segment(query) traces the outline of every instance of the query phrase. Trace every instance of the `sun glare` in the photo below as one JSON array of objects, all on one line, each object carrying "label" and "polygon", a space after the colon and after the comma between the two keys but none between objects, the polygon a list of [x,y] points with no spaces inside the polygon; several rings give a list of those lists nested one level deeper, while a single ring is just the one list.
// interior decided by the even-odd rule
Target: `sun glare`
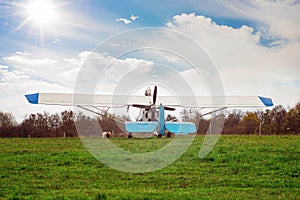
[{"label": "sun glare", "polygon": [[28,5],[27,10],[30,20],[32,20],[34,22],[40,24],[38,25],[43,25],[51,23],[51,21],[55,20],[56,16],[55,8],[51,2],[46,0],[34,0]]},{"label": "sun glare", "polygon": [[62,9],[59,9],[65,4],[60,1],[59,5],[58,3],[54,3],[53,4],[54,0],[27,0],[26,2],[17,4],[17,3],[13,4],[22,9],[20,12],[24,16],[24,20],[22,22],[15,30],[19,30],[28,25],[32,25],[32,27],[39,29],[40,37],[40,44],[43,45],[45,34],[50,35],[57,32],[61,26],[62,22],[63,21],[59,19],[62,17]]}]

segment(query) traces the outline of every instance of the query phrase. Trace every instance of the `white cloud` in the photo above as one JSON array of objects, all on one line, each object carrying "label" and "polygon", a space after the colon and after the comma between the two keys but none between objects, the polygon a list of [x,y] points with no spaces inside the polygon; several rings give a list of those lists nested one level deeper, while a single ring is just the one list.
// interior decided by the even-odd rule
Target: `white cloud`
[{"label": "white cloud", "polygon": [[[18,52],[10,56],[4,57],[3,56],[2,60],[9,65],[13,72],[18,73],[17,75],[26,75],[34,79],[42,80],[48,82],[58,83],[65,87],[72,87],[76,77],[70,75],[68,76],[66,75],[71,73],[69,71],[79,70],[77,65],[72,64],[69,62],[62,60],[58,58],[49,58],[46,56],[43,58],[37,58],[29,53]],[[7,77],[3,77],[4,81]]]},{"label": "white cloud", "polygon": [[23,56],[27,56],[31,55],[31,53],[24,51],[26,52],[23,52],[17,51],[15,54]]},{"label": "white cloud", "polygon": [[248,2],[237,0],[231,0],[222,2],[223,6],[230,10],[236,18],[243,18],[248,20],[252,20],[264,23],[269,30],[269,34],[273,34],[278,36],[292,40],[300,40],[300,29],[299,25],[300,11],[300,4],[296,0],[280,1],[275,1],[267,0],[269,1],[256,0],[246,1]]},{"label": "white cloud", "polygon": [[123,22],[125,24],[129,24],[133,21],[131,21],[125,18],[119,18],[114,21],[119,22]]},{"label": "white cloud", "polygon": [[[87,51],[83,51],[78,56],[71,58],[50,58],[45,55],[45,58],[36,58],[34,54],[25,52],[19,52],[1,59],[9,66],[0,65],[0,71],[4,72],[1,76],[1,80],[0,84],[1,94],[0,103],[5,106],[5,111],[12,112],[20,122],[27,112],[28,113],[41,112],[45,110],[51,112],[58,112],[64,109],[70,109],[67,107],[57,107],[36,105],[32,105],[27,102],[24,95],[29,93],[44,92],[58,92],[69,93],[74,91],[74,87],[77,76],[80,69],[83,64],[88,65],[89,71],[85,73],[87,81],[80,86],[87,89],[87,93],[94,86],[90,86],[92,80],[98,80],[99,77],[95,75],[105,69],[109,64],[113,62],[112,66],[106,71],[104,78],[101,79],[101,84],[105,84],[101,88],[101,92],[108,93],[112,92],[117,83],[115,80],[119,80],[131,70],[140,66],[144,66],[141,72],[146,73],[145,68],[147,66],[151,67],[152,62],[132,58],[120,59],[116,59],[113,57],[98,53],[94,53]],[[9,67],[11,70],[7,71]]]},{"label": "white cloud", "polygon": [[139,18],[140,17],[133,15],[135,14],[132,14],[129,19],[123,18],[119,18],[114,20],[117,22],[121,22],[127,25],[128,24],[132,23],[133,22]]},{"label": "white cloud", "polygon": [[24,95],[29,93],[44,92],[72,92],[73,87],[78,71],[78,66],[69,63],[61,59],[49,58],[46,54],[44,58],[37,58],[34,54],[26,52],[17,52],[14,54],[1,59],[8,65],[0,68],[6,70],[6,72],[1,74],[0,91],[1,89],[0,100],[1,105],[5,105],[5,110],[0,110],[3,111],[12,112],[19,122],[22,120],[26,113],[30,113],[47,111],[52,112],[58,112],[64,109],[68,109],[70,108],[54,107],[49,107],[38,105],[32,105],[27,102]]},{"label": "white cloud", "polygon": [[133,22],[134,21],[138,19],[139,17],[134,15],[133,13],[130,18]]},{"label": "white cloud", "polygon": [[78,67],[80,67],[84,64],[85,60],[89,57],[92,52],[88,51],[84,51],[82,52],[77,56],[79,57],[73,58],[65,58],[64,61],[69,62],[69,63]]},{"label": "white cloud", "polygon": [[15,55],[7,57],[4,57],[3,60],[7,62],[12,62],[16,64],[16,66],[19,66],[19,64],[23,64],[27,66],[32,66],[32,68],[37,67],[51,66],[57,63],[57,60],[47,58],[39,59],[34,59],[28,58],[29,54],[22,54],[19,52],[18,51]]},{"label": "white cloud", "polygon": [[48,106],[48,107],[40,105],[33,105],[28,103],[24,95],[35,92],[45,92],[49,91],[56,92],[68,91],[68,88],[63,87],[56,83],[49,83],[45,81],[39,80],[34,80],[30,78],[30,76],[24,74],[18,71],[14,71],[12,72],[8,72],[4,75],[3,80],[0,84],[1,93],[0,94],[0,104],[5,106],[1,108],[1,111],[12,112],[18,121],[21,122],[25,115],[29,113],[41,112],[46,111],[51,113],[58,112],[64,109],[70,109],[68,108],[56,107]]},{"label": "white cloud", "polygon": [[[86,54],[90,56],[85,60],[84,64],[79,72],[80,74],[81,81],[77,89],[82,93],[89,93],[93,92],[98,83],[97,92],[100,93],[107,93],[111,94],[115,87],[119,84],[119,80],[120,80],[129,73],[133,70],[136,72],[138,71],[138,68],[142,68],[143,73],[147,73],[147,68],[151,68],[153,62],[135,58],[131,58],[117,59],[111,56],[99,53],[93,52],[88,53],[86,52],[79,55]],[[79,61],[72,60],[77,64]],[[135,81],[133,78],[131,82]],[[134,78],[140,78],[139,76]]]},{"label": "white cloud", "polygon": [[179,58],[175,56],[167,56],[169,55],[165,56],[165,58],[168,62],[175,63],[179,63]]},{"label": "white cloud", "polygon": [[1,74],[2,73],[6,73],[8,70],[8,66],[0,65],[0,76]]},{"label": "white cloud", "polygon": [[206,51],[218,68],[224,83],[225,92],[229,95],[263,95],[272,96],[276,102],[284,105],[293,104],[300,100],[300,86],[292,83],[294,81],[299,80],[300,75],[300,71],[299,67],[300,59],[296,52],[300,52],[300,43],[296,41],[292,42],[280,48],[267,48],[259,44],[261,33],[255,31],[250,27],[246,26],[236,29],[226,26],[220,26],[216,24],[209,18],[192,14],[182,14],[173,17],[173,21],[168,23],[167,27],[185,34],[193,39],[201,45]]},{"label": "white cloud", "polygon": [[53,40],[47,44],[48,47],[56,44],[60,42],[60,39],[55,39]]}]

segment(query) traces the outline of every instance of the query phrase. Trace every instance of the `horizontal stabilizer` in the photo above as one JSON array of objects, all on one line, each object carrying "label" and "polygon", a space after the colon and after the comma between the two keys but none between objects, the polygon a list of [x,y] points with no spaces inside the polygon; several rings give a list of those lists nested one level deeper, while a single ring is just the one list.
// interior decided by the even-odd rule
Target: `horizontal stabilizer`
[{"label": "horizontal stabilizer", "polygon": [[156,130],[158,126],[158,122],[125,122],[125,127],[127,132],[139,133],[142,132],[148,133],[153,132]]},{"label": "horizontal stabilizer", "polygon": [[196,127],[194,123],[190,122],[166,122],[165,126],[168,131],[175,133],[179,133],[183,134],[194,133],[196,132]]}]

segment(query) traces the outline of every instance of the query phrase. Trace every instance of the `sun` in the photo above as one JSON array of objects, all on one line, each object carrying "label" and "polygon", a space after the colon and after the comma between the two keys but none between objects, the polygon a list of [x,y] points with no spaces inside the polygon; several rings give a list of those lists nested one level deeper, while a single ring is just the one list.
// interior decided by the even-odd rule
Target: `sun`
[{"label": "sun", "polygon": [[29,20],[39,25],[40,26],[48,25],[52,23],[57,17],[57,13],[56,13],[54,5],[48,0],[34,0],[30,2],[27,7],[27,12]]},{"label": "sun", "polygon": [[59,27],[61,27],[62,19],[61,21],[62,15],[62,9],[58,9],[64,5],[61,0],[59,4],[52,2],[55,0],[28,0],[23,3],[16,3],[12,5],[14,5],[20,9],[20,12],[24,19],[20,25],[15,30],[19,30],[28,25],[32,25],[30,27],[34,29],[38,29],[40,37],[40,44],[43,45],[45,36],[46,34],[49,35],[57,33],[59,31]]}]

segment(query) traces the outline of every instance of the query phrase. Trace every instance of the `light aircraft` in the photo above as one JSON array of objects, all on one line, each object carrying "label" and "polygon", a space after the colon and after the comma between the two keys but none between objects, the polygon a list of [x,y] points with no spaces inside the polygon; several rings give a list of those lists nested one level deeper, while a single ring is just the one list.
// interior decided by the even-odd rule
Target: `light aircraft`
[{"label": "light aircraft", "polygon": [[[133,107],[141,109],[141,115],[138,121],[125,121],[125,128],[129,135],[132,133],[153,133],[159,137],[164,136],[166,132],[177,134],[183,134],[196,133],[197,129],[195,124],[191,122],[176,122],[166,121],[165,116],[165,110],[170,111],[174,111],[175,107],[194,108],[209,108],[215,110],[202,114],[202,116],[216,112],[227,108],[238,107],[256,107],[273,106],[272,100],[273,99],[259,96],[233,96],[219,97],[197,96],[185,96],[181,97],[169,96],[157,96],[157,87],[155,85],[153,95],[149,86],[145,92],[146,99],[144,96],[133,96],[123,95],[77,94],[55,93],[44,93],[26,94],[25,96],[30,103],[37,104],[71,106],[76,106],[103,116],[103,108],[124,107]],[[159,105],[155,104],[159,101]],[[183,102],[182,104],[177,102]]]}]

